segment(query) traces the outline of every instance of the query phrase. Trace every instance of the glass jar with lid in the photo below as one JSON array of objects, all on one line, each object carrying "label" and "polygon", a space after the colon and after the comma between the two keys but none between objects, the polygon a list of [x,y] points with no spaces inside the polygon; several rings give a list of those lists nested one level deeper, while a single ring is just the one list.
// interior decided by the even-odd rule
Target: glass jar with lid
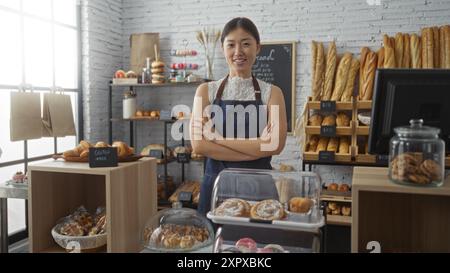
[{"label": "glass jar with lid", "polygon": [[129,119],[135,116],[137,104],[136,95],[137,94],[132,91],[128,91],[123,94],[123,118],[125,119]]},{"label": "glass jar with lid", "polygon": [[155,215],[146,223],[142,236],[143,245],[147,251],[154,252],[212,252],[214,240],[214,231],[211,223],[204,217],[195,210],[182,207],[180,202],[174,202],[171,209],[167,209],[160,211]]},{"label": "glass jar with lid", "polygon": [[444,180],[445,150],[445,142],[439,138],[440,129],[423,125],[424,121],[421,119],[414,119],[410,121],[410,126],[398,127],[394,129],[395,135],[390,142],[389,167],[389,177],[393,182],[401,184],[434,187],[442,185]]}]

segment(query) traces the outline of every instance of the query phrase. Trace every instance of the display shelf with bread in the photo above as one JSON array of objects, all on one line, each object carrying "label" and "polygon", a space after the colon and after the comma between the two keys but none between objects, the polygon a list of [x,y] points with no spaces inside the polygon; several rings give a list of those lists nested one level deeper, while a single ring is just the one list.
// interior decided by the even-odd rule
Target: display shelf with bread
[{"label": "display shelf with bread", "polygon": [[303,152],[303,159],[311,161],[321,161],[321,152],[325,152],[332,153],[333,157],[332,162],[350,162],[352,158],[351,149],[351,136],[345,136],[332,138],[326,137],[321,137],[317,135],[307,135],[307,141],[305,145],[304,144],[305,149]]},{"label": "display shelf with bread", "polygon": [[331,183],[326,186],[324,185],[322,190],[320,199],[324,206],[327,214],[326,221],[328,225],[336,225],[351,226],[351,205],[352,201],[351,194],[351,186],[347,184],[343,183],[339,184],[337,183]]}]

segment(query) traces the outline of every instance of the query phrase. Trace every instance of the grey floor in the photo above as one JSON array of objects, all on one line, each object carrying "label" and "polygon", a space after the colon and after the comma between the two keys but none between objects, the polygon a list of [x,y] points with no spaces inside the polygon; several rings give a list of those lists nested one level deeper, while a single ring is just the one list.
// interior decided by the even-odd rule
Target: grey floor
[{"label": "grey floor", "polygon": [[29,252],[28,247],[29,247],[28,243],[28,239],[26,239],[21,241],[20,241],[10,246],[9,251],[9,253],[27,253]]}]

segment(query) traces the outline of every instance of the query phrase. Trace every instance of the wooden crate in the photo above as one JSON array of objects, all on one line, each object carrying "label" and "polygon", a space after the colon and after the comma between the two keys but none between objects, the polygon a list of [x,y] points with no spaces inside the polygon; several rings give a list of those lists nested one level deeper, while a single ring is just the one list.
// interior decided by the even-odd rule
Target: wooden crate
[{"label": "wooden crate", "polygon": [[61,218],[70,214],[82,204],[90,211],[94,211],[99,206],[106,207],[107,227],[107,252],[138,252],[142,250],[141,235],[146,222],[157,212],[156,166],[156,159],[145,158],[136,162],[128,163],[119,163],[119,167],[111,168],[89,168],[88,163],[79,163],[55,161],[50,161],[30,166],[29,199],[28,207],[29,211],[29,252],[66,252],[66,250],[57,246],[51,235],[51,230]]},{"label": "wooden crate", "polygon": [[[348,102],[341,102],[337,101],[336,104],[336,110],[340,111],[341,110],[349,110],[349,111],[354,109],[354,101]],[[312,97],[308,97],[307,105],[309,110],[320,110],[321,101],[312,101]]]},{"label": "wooden crate", "polygon": [[[309,149],[309,141],[310,135],[307,135],[306,141],[304,147],[303,154],[303,158],[304,160],[317,161],[319,160],[319,153],[317,152],[312,152],[308,151]],[[350,153],[346,154],[335,153],[335,161],[338,162],[351,162],[352,158],[352,155],[350,150]]]}]

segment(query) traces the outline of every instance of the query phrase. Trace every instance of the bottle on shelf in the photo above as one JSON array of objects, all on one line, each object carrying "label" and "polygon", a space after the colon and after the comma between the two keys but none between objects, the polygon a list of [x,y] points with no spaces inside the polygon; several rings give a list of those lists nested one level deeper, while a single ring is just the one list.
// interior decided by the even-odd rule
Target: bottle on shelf
[{"label": "bottle on shelf", "polygon": [[151,82],[151,72],[150,59],[148,56],[146,59],[146,66],[147,67],[143,68],[142,74],[142,78],[141,83],[146,84],[150,84]]}]

